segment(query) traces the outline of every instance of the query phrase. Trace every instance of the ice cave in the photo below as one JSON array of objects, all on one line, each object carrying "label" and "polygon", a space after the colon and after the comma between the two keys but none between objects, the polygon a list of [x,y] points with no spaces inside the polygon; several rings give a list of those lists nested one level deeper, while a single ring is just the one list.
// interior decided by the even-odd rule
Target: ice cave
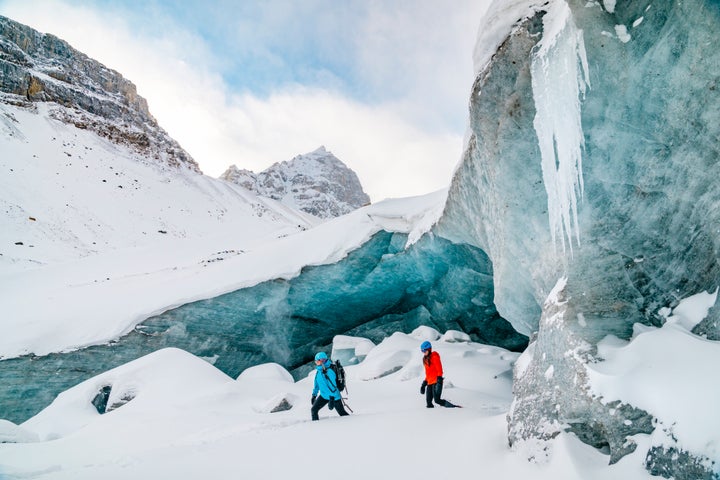
[{"label": "ice cave", "polygon": [[480,342],[521,352],[527,345],[527,337],[516,332],[497,312],[493,303],[492,268],[487,256],[477,247],[452,243],[431,233],[406,249],[407,235],[382,231],[338,263],[304,268],[300,275],[289,280],[278,279],[216,297],[184,305],[148,319],[135,327],[133,332],[107,345],[98,345],[71,352],[4,360],[0,375],[4,388],[0,393],[0,417],[17,422],[24,421],[49,404],[56,395],[83,380],[164,347],[178,347],[204,358],[229,375],[236,376],[247,367],[266,362],[276,362],[292,370],[308,365],[317,350],[328,347],[336,334],[361,336],[377,341],[396,331],[411,331],[421,325],[432,326],[442,331],[452,329],[464,331]]}]

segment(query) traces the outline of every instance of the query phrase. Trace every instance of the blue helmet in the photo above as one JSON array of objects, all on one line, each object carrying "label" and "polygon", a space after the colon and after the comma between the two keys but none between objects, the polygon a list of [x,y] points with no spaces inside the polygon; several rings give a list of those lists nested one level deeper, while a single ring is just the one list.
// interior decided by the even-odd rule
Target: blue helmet
[{"label": "blue helmet", "polygon": [[324,352],[318,352],[315,356],[315,361],[323,360],[323,361],[328,359],[328,357],[326,353]]},{"label": "blue helmet", "polygon": [[425,341],[421,344],[420,348],[423,352],[427,350],[430,350],[432,347],[431,343],[429,341]]}]

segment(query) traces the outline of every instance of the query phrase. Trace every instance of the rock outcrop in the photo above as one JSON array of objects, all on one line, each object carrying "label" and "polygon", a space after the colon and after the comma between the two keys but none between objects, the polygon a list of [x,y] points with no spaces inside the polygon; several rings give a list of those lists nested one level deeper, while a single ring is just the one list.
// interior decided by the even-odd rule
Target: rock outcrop
[{"label": "rock outcrop", "polygon": [[57,119],[83,129],[89,129],[114,142],[129,145],[146,155],[172,167],[181,167],[200,172],[198,165],[187,152],[160,127],[150,113],[146,100],[137,94],[136,86],[117,72],[106,67],[73,48],[66,42],[50,34],[44,34],[0,15],[0,101],[30,108],[37,102],[50,102],[52,106],[50,115]]}]

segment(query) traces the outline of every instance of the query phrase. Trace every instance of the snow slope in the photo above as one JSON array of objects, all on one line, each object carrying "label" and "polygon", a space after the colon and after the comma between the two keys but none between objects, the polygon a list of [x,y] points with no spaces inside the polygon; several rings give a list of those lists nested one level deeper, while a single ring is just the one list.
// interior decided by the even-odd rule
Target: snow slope
[{"label": "snow slope", "polygon": [[47,104],[37,104],[38,113],[22,108],[0,104],[0,125],[7,135],[0,135],[0,163],[4,226],[0,233],[0,304],[4,306],[0,326],[0,357],[8,358],[31,353],[40,355],[109,341],[131,330],[138,322],[181,304],[218,295],[270,279],[295,277],[303,266],[336,262],[381,230],[409,232],[418,225],[421,232],[430,228],[425,216],[436,217],[442,206],[444,192],[369,206],[350,215],[317,226],[318,220],[270,199],[261,198],[235,185],[191,172],[155,164],[129,150],[101,139],[93,133],[47,118]]},{"label": "snow slope", "polygon": [[[507,447],[505,412],[511,399],[511,367],[518,355],[499,348],[464,342],[452,342],[452,331],[440,340],[438,332],[422,327],[409,335],[396,333],[371,350],[361,364],[347,367],[350,416],[342,418],[324,408],[317,423],[309,420],[313,372],[295,384],[281,367],[272,363],[247,369],[235,381],[189,353],[174,349],[162,350],[97,376],[61,394],[50,407],[14,430],[39,441],[0,445],[0,477],[9,479],[34,478],[39,480],[149,478],[197,479],[234,477],[273,479],[303,479],[331,476],[351,479],[436,477],[441,478],[575,479],[652,478],[642,467],[642,459],[632,454],[614,466],[607,466],[607,457],[563,433],[556,441],[549,458],[543,462],[526,462],[527,448],[512,450]],[[420,343],[429,338],[442,357],[447,381],[443,397],[465,406],[461,409],[425,408],[419,389],[422,378]],[[109,404],[122,396],[134,399],[102,415],[89,403],[101,386],[112,385]],[[288,410],[269,413],[284,397],[294,406]],[[0,437],[7,435],[13,427],[0,425]],[[379,372],[396,371],[377,378]]]},{"label": "snow slope", "polygon": [[317,224],[313,218],[266,199],[261,199],[242,189],[186,169],[170,167],[136,152],[128,147],[107,141],[94,133],[50,118],[50,111],[65,108],[52,104],[39,102],[29,109],[0,103],[0,187],[4,228],[0,234],[0,264],[3,272],[23,270],[32,267],[73,260],[95,254],[144,245],[167,245],[177,239],[192,239],[221,235],[242,239],[270,234],[288,234]]},{"label": "snow slope", "polygon": [[290,278],[297,275],[304,266],[334,263],[382,229],[405,232],[423,224],[425,217],[442,207],[443,192],[424,197],[382,202],[303,232],[270,241],[266,238],[252,238],[241,241],[233,238],[219,237],[211,244],[205,239],[177,242],[172,249],[163,246],[126,249],[32,270],[0,275],[0,300],[6,312],[0,322],[5,333],[0,339],[0,356],[11,357],[31,353],[40,355],[109,341],[129,331],[134,325],[151,316],[176,306],[214,296],[275,278]]}]

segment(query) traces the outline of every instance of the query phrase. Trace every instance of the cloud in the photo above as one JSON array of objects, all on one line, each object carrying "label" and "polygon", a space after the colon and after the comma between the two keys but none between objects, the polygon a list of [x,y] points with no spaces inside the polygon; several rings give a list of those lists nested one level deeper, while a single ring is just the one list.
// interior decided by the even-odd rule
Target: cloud
[{"label": "cloud", "polygon": [[[449,102],[467,113],[467,97],[472,80],[471,45],[467,46],[467,72],[449,71],[455,63],[432,65],[440,57],[452,57],[459,41],[437,31],[444,21],[452,31],[468,21],[462,11],[449,13],[435,8],[419,11],[402,2],[391,10],[369,1],[364,9],[349,10],[339,17],[324,16],[312,42],[325,45],[338,31],[338,20],[356,42],[345,60],[325,61],[338,53],[330,43],[306,67],[313,72],[300,79],[326,78],[307,87],[287,80],[260,94],[227,82],[228,59],[240,46],[221,51],[196,29],[187,27],[172,17],[155,15],[145,20],[155,26],[138,24],[139,13],[50,0],[31,2],[11,0],[0,3],[0,13],[40,30],[54,34],[133,81],[158,121],[198,162],[205,173],[216,177],[231,164],[256,171],[324,145],[356,172],[372,200],[421,194],[447,186],[462,149],[462,133],[448,126],[446,106]],[[264,61],[299,62],[299,58],[282,57],[283,41],[263,47],[262,43],[242,47]],[[263,18],[274,17],[269,24],[278,30],[288,22],[288,12],[294,12],[297,28],[304,26],[298,10],[284,10],[282,15],[263,6]],[[232,19],[218,31],[230,37],[230,44],[238,40],[231,33],[239,21]],[[352,96],[353,81],[367,85],[366,93]],[[323,3],[315,1],[306,15],[319,10]],[[292,54],[303,56],[305,49],[298,47]],[[244,29],[243,42],[253,42]],[[357,69],[353,72],[342,72],[344,67]],[[466,25],[462,36],[469,36]]]},{"label": "cloud", "polygon": [[402,100],[408,116],[416,118],[433,129],[452,128],[457,131],[465,127],[466,118],[461,114],[467,111],[468,100],[473,78],[472,53],[477,32],[482,17],[490,2],[486,0],[455,0],[450,4],[433,0],[399,0],[391,3],[374,0],[358,36],[357,54],[358,64],[364,67],[363,77],[375,90]]},{"label": "cloud", "polygon": [[[273,158],[288,159],[298,153],[304,153],[323,145],[357,172],[366,190],[373,200],[426,193],[448,186],[452,169],[459,159],[462,141],[460,136],[449,134],[431,135],[409,123],[391,109],[380,106],[368,106],[323,91],[298,88],[274,94],[265,101],[249,96],[234,99],[233,106],[237,123],[233,129],[244,149],[238,151],[238,165],[252,164],[252,157],[260,152]],[[260,159],[261,165],[268,162],[264,159]]]}]

